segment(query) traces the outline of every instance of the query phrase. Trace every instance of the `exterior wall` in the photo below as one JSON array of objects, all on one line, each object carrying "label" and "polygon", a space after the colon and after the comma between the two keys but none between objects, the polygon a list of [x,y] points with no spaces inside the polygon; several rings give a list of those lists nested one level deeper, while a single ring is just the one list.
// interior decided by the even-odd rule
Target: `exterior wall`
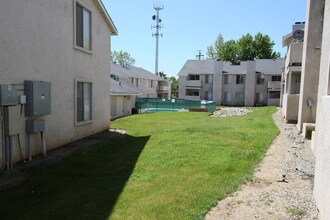
[{"label": "exterior wall", "polygon": [[255,104],[256,83],[256,76],[255,72],[256,66],[255,62],[251,61],[248,61],[247,64],[247,68],[245,82],[246,86],[245,87],[245,105],[248,106],[254,106]]},{"label": "exterior wall", "polygon": [[135,96],[113,95],[111,95],[110,99],[111,106],[110,117],[112,118],[124,116],[131,115],[131,111],[133,107],[134,109],[135,103]]},{"label": "exterior wall", "polygon": [[267,105],[270,106],[279,106],[280,102],[280,99],[278,98],[279,99],[275,98],[270,98],[268,97],[267,101]]},{"label": "exterior wall", "polygon": [[178,83],[178,98],[180,98],[184,99],[186,94],[186,88],[185,84],[186,78],[185,76],[179,76]]},{"label": "exterior wall", "polygon": [[213,85],[213,101],[214,101],[219,105],[221,105],[222,101],[223,91],[222,93],[223,75],[223,63],[221,62],[214,62],[214,68]]},{"label": "exterior wall", "polygon": [[[48,151],[49,150],[95,133],[108,129],[109,125],[109,87],[110,83],[109,74],[110,70],[109,57],[111,31],[93,1],[89,0],[78,1],[92,12],[92,54],[75,48],[74,41],[74,1],[28,0],[23,1],[17,0],[2,0],[0,10],[0,25],[1,29],[0,42],[0,78],[1,84],[18,84],[19,88],[18,94],[23,94],[23,80],[38,80],[51,82],[51,115],[39,117],[45,120],[46,124],[45,138]],[[76,100],[75,83],[80,80],[92,83],[92,121],[78,125],[75,121],[76,117],[75,106]],[[38,134],[32,134],[32,155],[37,154],[41,152],[40,138]],[[26,119],[23,115],[19,122],[21,142],[26,143],[25,123]],[[13,142],[13,161],[21,160],[18,144]],[[26,145],[22,144],[22,152],[26,157]]]},{"label": "exterior wall", "polygon": [[[226,67],[223,61],[213,61],[213,84],[205,84],[205,77],[206,73],[201,73],[193,72],[187,74],[200,75],[200,80],[187,80],[187,75],[179,75],[179,98],[201,100],[205,99],[205,92],[208,91],[213,93],[213,100],[219,105],[238,105],[253,106],[257,104],[266,105],[269,103],[272,105],[279,105],[279,99],[268,100],[268,90],[273,91],[280,91],[280,82],[271,82],[271,78],[274,74],[280,76],[281,73],[261,73],[265,78],[264,84],[260,85],[256,85],[256,61],[250,61],[244,62],[239,66],[232,66]],[[199,96],[186,96],[186,89],[199,89]],[[245,78],[243,84],[236,84],[236,79],[237,75],[241,75]],[[264,94],[262,103],[256,103],[256,93]],[[278,88],[269,87],[269,82],[274,83],[278,83]],[[231,80],[229,84],[224,83],[227,76],[231,76]],[[230,92],[230,101],[226,100],[224,96],[228,94]],[[265,66],[260,65],[260,70],[266,70]],[[242,99],[235,95],[239,93],[242,94]],[[197,60],[192,69],[194,69],[198,65]],[[212,71],[209,65],[208,67],[208,71]],[[183,69],[188,67],[184,66]],[[198,70],[202,72],[201,69]]]},{"label": "exterior wall", "polygon": [[[222,87],[222,92],[223,96],[222,103],[225,105],[244,105],[245,93],[245,88],[246,82],[245,84],[246,77],[244,74],[244,83],[242,84],[236,84],[236,76],[238,75],[232,74],[223,74],[223,79],[222,77],[223,82]],[[224,79],[225,75],[231,76],[232,78],[231,83],[229,84],[224,84]],[[231,94],[231,100],[229,101],[225,101],[224,97],[224,93],[226,92]],[[242,93],[242,98],[240,99],[236,98],[236,93]]]},{"label": "exterior wall", "polygon": [[[308,1],[307,3],[307,7],[311,4],[324,4],[325,1],[323,24],[323,34],[321,53],[320,69],[318,93],[318,100],[315,137],[316,155],[316,167],[315,172],[314,193],[318,208],[320,212],[320,219],[330,219],[330,134],[330,111],[329,113],[330,105],[330,75],[329,71],[330,43],[329,39],[330,37],[330,0],[316,1]],[[318,6],[314,6],[309,9],[310,10]]]},{"label": "exterior wall", "polygon": [[[315,4],[311,4],[310,7],[309,12],[306,17],[305,31],[303,53],[302,61],[301,84],[301,92],[299,104],[298,119],[297,127],[299,131],[302,131],[303,123],[314,123],[316,118],[316,114],[317,104],[316,102],[317,98],[319,75],[321,48],[320,50],[322,38],[323,20],[324,0],[323,3]],[[308,106],[308,100],[311,100],[315,103],[311,106]]]},{"label": "exterior wall", "polygon": [[[205,75],[201,74],[197,74],[193,73],[195,75],[199,75],[200,79],[201,80],[188,80],[188,76],[180,76],[179,79],[179,98],[184,99],[201,100],[204,98],[204,94],[202,90],[202,82],[201,78],[205,78]],[[199,91],[199,95],[197,96],[190,96],[186,94],[186,90],[188,89],[198,89]],[[205,86],[204,80],[203,83]]]},{"label": "exterior wall", "polygon": [[133,86],[137,87],[141,92],[141,93],[140,97],[157,98],[158,96],[157,89],[159,81],[155,80],[153,80],[153,85],[151,88],[151,81],[150,79],[136,78],[134,79],[138,79],[138,86],[135,85],[137,84],[132,84],[131,78],[129,78],[128,83],[132,85]]},{"label": "exterior wall", "polygon": [[283,97],[283,101],[282,112],[287,122],[297,122],[299,98],[299,94],[284,94]]},{"label": "exterior wall", "polygon": [[213,78],[212,79],[212,83],[206,83],[206,75],[212,75],[212,78],[213,76],[213,74],[202,74],[201,77],[202,78],[201,81],[201,92],[200,96],[202,100],[208,100],[207,96],[206,98],[205,96],[205,92],[209,92],[207,93],[212,94],[211,100],[209,101],[213,100]]}]

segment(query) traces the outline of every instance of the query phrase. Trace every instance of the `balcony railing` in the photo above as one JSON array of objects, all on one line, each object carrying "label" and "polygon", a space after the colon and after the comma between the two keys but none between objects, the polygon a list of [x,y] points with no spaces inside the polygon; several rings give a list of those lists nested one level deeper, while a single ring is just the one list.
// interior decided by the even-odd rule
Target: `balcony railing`
[{"label": "balcony railing", "polygon": [[189,87],[201,87],[201,80],[187,80],[186,82],[186,86]]},{"label": "balcony railing", "polygon": [[157,88],[158,91],[169,91],[170,87],[165,85],[158,85]]},{"label": "balcony railing", "polygon": [[293,43],[291,44],[287,54],[287,64],[288,62],[290,66],[294,64],[301,64],[302,62],[303,44],[303,42],[296,42],[298,43]]},{"label": "balcony railing", "polygon": [[280,91],[281,87],[281,82],[279,81],[268,81],[268,85],[267,89],[273,91]]}]

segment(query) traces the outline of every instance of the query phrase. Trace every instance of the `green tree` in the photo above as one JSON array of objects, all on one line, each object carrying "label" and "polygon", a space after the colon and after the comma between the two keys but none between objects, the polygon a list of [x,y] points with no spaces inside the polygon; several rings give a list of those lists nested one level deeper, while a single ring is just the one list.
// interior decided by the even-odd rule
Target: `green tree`
[{"label": "green tree", "polygon": [[243,35],[238,41],[233,40],[225,41],[224,40],[221,34],[218,35],[216,40],[214,44],[207,46],[207,59],[217,59],[230,62],[234,64],[238,64],[241,61],[253,60],[258,59],[275,59],[280,57],[280,53],[273,51],[273,48],[275,44],[268,35],[264,35],[259,32],[254,37],[250,34]]},{"label": "green tree", "polygon": [[255,53],[254,43],[254,39],[252,35],[248,33],[248,34],[242,36],[237,42],[237,54],[240,60],[246,61],[249,60],[254,60],[256,56]]},{"label": "green tree", "polygon": [[169,78],[169,80],[171,83],[171,97],[176,98],[178,97],[178,79],[176,77],[172,76]]},{"label": "green tree", "polygon": [[166,74],[162,71],[161,71],[157,73],[156,74],[156,75],[166,80],[168,80],[168,78]]},{"label": "green tree", "polygon": [[271,40],[269,36],[268,35],[264,35],[259,32],[255,35],[254,40],[254,45],[253,45],[255,52],[255,58],[258,59],[275,59],[280,57],[280,53],[273,51],[273,48],[275,44],[275,42]]},{"label": "green tree", "polygon": [[220,33],[217,37],[215,42],[214,45],[209,45],[207,48],[207,55],[208,59],[219,59],[223,58],[224,52],[224,40],[221,34]]},{"label": "green tree", "polygon": [[135,59],[127,52],[120,50],[122,51],[115,51],[111,52],[110,56],[111,58],[112,63],[121,65],[122,66],[134,65],[135,63]]},{"label": "green tree", "polygon": [[237,44],[235,40],[229,40],[224,43],[223,48],[221,51],[222,55],[220,58],[220,60],[223,60],[231,62],[233,64],[238,64],[240,60],[238,56],[238,51]]}]

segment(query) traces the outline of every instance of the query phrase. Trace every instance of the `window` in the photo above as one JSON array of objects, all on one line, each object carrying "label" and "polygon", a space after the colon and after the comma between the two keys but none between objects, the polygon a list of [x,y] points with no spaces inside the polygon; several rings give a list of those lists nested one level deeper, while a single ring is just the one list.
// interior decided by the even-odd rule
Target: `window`
[{"label": "window", "polygon": [[257,84],[260,85],[264,85],[264,83],[265,79],[263,75],[259,74],[257,76]]},{"label": "window", "polygon": [[270,91],[269,94],[269,98],[274,99],[279,99],[280,97],[280,91]]},{"label": "window", "polygon": [[224,75],[224,84],[231,84],[231,76],[229,75]]},{"label": "window", "polygon": [[135,82],[136,87],[140,86],[139,85],[139,79],[137,78],[136,77]]},{"label": "window", "polygon": [[224,92],[224,102],[230,102],[231,100],[231,93],[229,92]]},{"label": "window", "polygon": [[281,81],[281,75],[275,75],[271,77],[271,81]]},{"label": "window", "polygon": [[84,7],[77,3],[76,4],[76,46],[89,50],[91,50],[91,12]]},{"label": "window", "polygon": [[236,91],[235,96],[236,101],[240,101],[239,102],[243,101],[243,93],[241,92],[237,92]]},{"label": "window", "polygon": [[256,93],[256,102],[257,104],[261,104],[263,101],[263,97],[264,97],[262,93]]},{"label": "window", "polygon": [[150,87],[153,88],[154,88],[154,81],[152,80],[150,80]]},{"label": "window", "polygon": [[200,80],[200,76],[198,75],[188,75],[188,80]]},{"label": "window", "polygon": [[87,121],[92,120],[92,113],[91,109],[92,99],[92,83],[86,82],[77,82],[77,122]]},{"label": "window", "polygon": [[208,74],[206,75],[205,76],[205,84],[212,84],[213,82],[213,75]]},{"label": "window", "polygon": [[197,89],[187,89],[186,92],[186,96],[199,96],[199,90]]},{"label": "window", "polygon": [[115,75],[112,75],[111,73],[111,79],[113,79],[117,81],[119,81],[119,77]]},{"label": "window", "polygon": [[236,75],[236,84],[243,84],[244,82],[244,76],[242,75]]},{"label": "window", "polygon": [[204,100],[212,101],[213,96],[212,98],[212,92],[210,91],[205,91],[204,96]]}]

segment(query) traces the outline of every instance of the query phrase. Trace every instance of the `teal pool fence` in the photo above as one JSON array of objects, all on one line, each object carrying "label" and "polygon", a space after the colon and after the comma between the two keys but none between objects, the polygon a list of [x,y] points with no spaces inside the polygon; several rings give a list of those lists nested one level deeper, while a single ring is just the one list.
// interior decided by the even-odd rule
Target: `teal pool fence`
[{"label": "teal pool fence", "polygon": [[151,98],[137,98],[136,101],[136,109],[139,113],[148,112],[162,112],[166,111],[170,112],[177,111],[188,111],[189,109],[196,108],[204,108],[208,110],[209,112],[214,111],[216,107],[216,103],[211,101],[190,100],[184,99],[171,99]]}]

